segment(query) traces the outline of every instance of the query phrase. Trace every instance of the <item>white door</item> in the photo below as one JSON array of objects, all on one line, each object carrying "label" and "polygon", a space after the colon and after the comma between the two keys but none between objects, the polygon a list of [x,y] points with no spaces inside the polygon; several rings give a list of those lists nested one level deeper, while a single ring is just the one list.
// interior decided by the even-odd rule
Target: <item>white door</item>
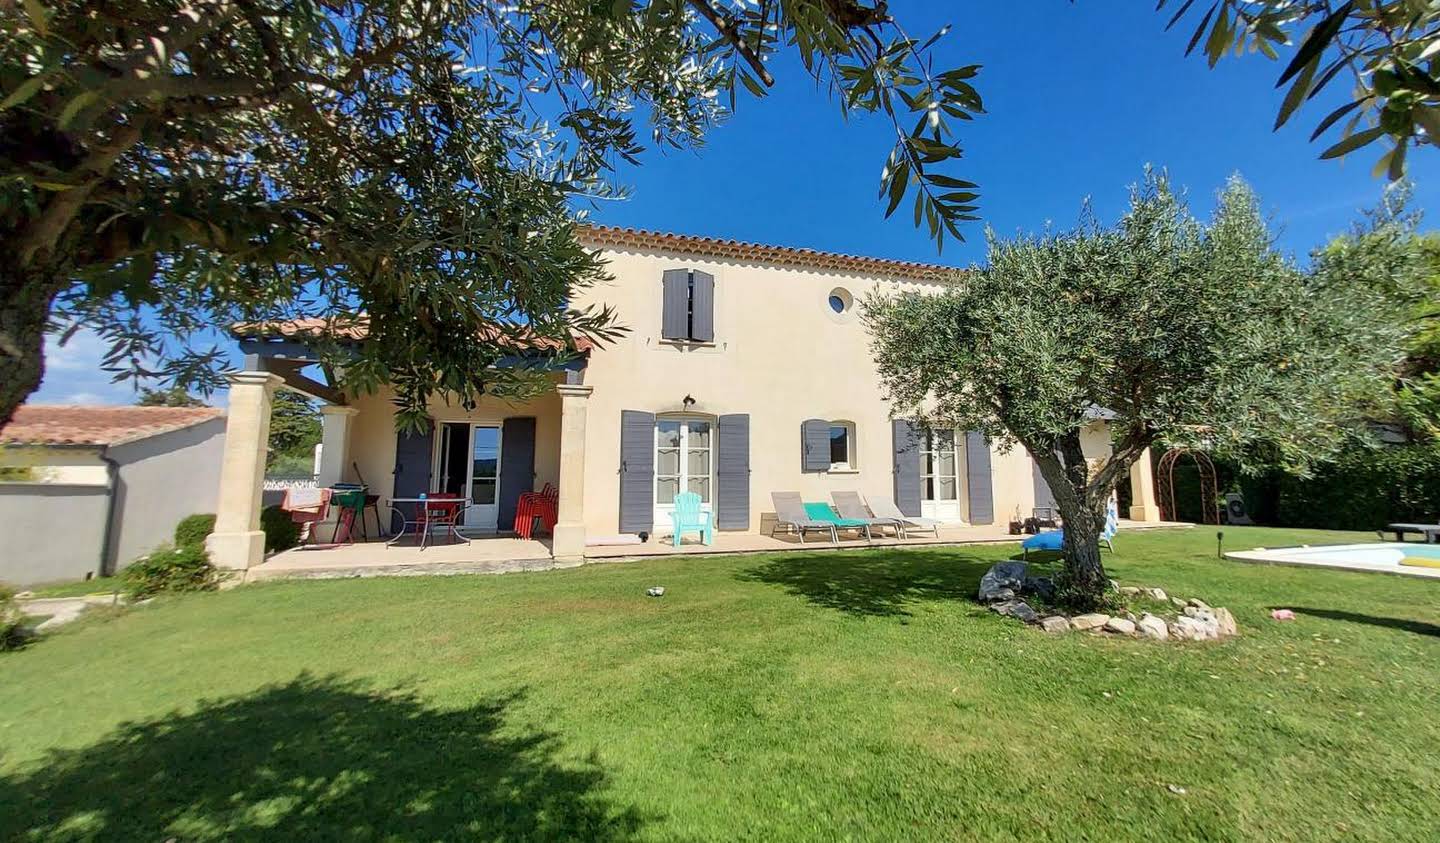
[{"label": "white door", "polygon": [[498,516],[498,490],[500,469],[501,437],[501,427],[489,425],[474,425],[471,429],[471,442],[467,484],[469,504],[464,518],[466,528],[486,532],[496,531]]},{"label": "white door", "polygon": [[957,436],[954,430],[935,430],[926,432],[921,449],[922,516],[945,521],[963,521],[959,476],[960,463],[957,450]]},{"label": "white door", "polygon": [[657,528],[669,529],[674,498],[681,490],[700,494],[703,510],[710,511],[712,504],[713,470],[712,423],[707,419],[670,417],[657,419],[655,442],[655,492],[654,523]]}]

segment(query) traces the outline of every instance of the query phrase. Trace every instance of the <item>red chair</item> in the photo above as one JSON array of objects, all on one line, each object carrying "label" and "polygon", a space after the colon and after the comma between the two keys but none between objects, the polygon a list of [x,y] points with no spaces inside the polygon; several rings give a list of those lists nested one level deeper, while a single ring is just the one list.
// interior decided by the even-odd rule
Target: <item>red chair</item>
[{"label": "red chair", "polygon": [[423,550],[429,541],[432,528],[439,527],[458,540],[468,544],[469,540],[457,531],[459,517],[465,506],[465,499],[459,495],[445,494],[435,494],[430,496],[420,506],[418,525],[421,535],[420,546]]},{"label": "red chair", "polygon": [[548,482],[540,493],[530,492],[522,493],[518,501],[513,530],[518,536],[527,539],[533,536],[535,520],[539,519],[542,530],[552,533],[558,517],[558,490]]},{"label": "red chair", "polygon": [[294,488],[286,490],[280,508],[288,513],[292,521],[300,527],[302,532],[301,544],[315,543],[317,525],[327,519],[331,498],[330,489]]}]

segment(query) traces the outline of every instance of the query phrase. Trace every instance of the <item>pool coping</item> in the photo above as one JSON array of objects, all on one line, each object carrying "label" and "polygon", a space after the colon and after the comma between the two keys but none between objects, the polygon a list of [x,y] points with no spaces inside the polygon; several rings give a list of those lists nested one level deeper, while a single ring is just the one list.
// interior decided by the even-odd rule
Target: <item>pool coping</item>
[{"label": "pool coping", "polygon": [[1424,579],[1440,579],[1440,569],[1426,568],[1405,569],[1397,564],[1390,568],[1335,561],[1309,561],[1273,556],[1267,554],[1316,549],[1370,548],[1400,544],[1395,542],[1371,542],[1365,543],[1326,545],[1302,545],[1273,548],[1259,547],[1244,551],[1229,551],[1224,553],[1225,558],[1243,562],[1301,568],[1317,568],[1352,572],[1385,574],[1406,577],[1416,577]]}]

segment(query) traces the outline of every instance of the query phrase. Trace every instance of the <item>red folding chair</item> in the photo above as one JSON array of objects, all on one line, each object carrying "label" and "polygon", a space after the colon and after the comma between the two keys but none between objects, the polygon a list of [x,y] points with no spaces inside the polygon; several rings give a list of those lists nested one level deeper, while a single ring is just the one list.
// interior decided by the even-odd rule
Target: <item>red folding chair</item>
[{"label": "red folding chair", "polygon": [[331,498],[331,491],[327,489],[303,489],[299,490],[287,489],[280,507],[302,531],[301,544],[316,543],[317,525],[327,519]]},{"label": "red folding chair", "polygon": [[438,527],[458,540],[468,544],[470,540],[458,532],[457,527],[459,517],[465,506],[465,499],[459,495],[443,494],[430,495],[420,506],[419,525],[421,536],[420,545],[422,549],[428,544],[433,528]]}]

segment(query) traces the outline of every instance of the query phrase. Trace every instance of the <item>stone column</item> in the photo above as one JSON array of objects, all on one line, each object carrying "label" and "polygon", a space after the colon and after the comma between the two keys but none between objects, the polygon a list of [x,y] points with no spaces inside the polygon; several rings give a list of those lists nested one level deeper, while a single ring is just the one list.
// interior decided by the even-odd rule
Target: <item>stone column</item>
[{"label": "stone column", "polygon": [[1156,501],[1150,449],[1146,449],[1130,468],[1130,477],[1132,496],[1132,504],[1129,511],[1129,520],[1141,522],[1159,522],[1161,518]]},{"label": "stone column", "polygon": [[242,570],[260,563],[264,555],[264,534],[260,528],[260,513],[274,390],[284,381],[278,374],[254,371],[242,371],[229,374],[230,388],[226,435],[221,467],[215,529],[205,542],[213,563],[219,567]]},{"label": "stone column", "polygon": [[349,463],[349,437],[353,419],[358,413],[357,408],[327,404],[320,407],[322,426],[322,446],[316,480],[319,488],[325,488],[344,481],[346,469]]},{"label": "stone column", "polygon": [[552,542],[552,554],[557,562],[576,564],[583,562],[586,537],[584,519],[584,474],[586,430],[588,399],[593,390],[589,385],[559,384],[556,388],[562,398],[558,514]]}]

